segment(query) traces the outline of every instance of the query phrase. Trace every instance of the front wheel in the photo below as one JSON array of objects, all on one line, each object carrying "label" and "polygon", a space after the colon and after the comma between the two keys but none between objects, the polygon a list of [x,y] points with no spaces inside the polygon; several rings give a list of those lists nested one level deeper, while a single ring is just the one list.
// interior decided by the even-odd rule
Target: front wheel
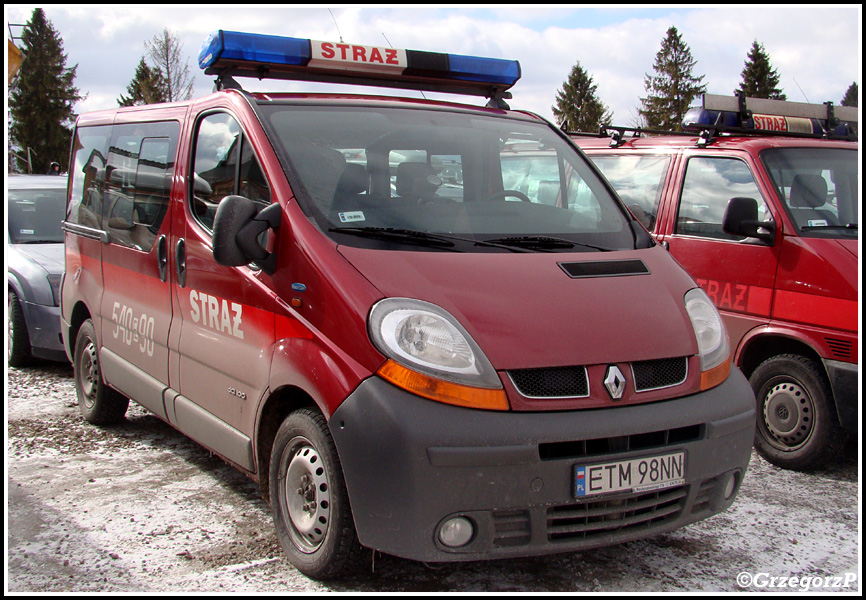
[{"label": "front wheel", "polygon": [[31,348],[27,326],[19,298],[13,291],[7,289],[7,303],[8,307],[7,326],[8,348],[7,358],[9,367],[21,367],[29,365],[32,361]]},{"label": "front wheel", "polygon": [[129,399],[105,384],[102,377],[95,332],[92,321],[88,319],[81,326],[77,335],[73,358],[74,380],[80,411],[85,420],[96,425],[107,425],[122,421],[128,408]]},{"label": "front wheel", "polygon": [[304,574],[315,579],[330,579],[345,575],[356,569],[360,563],[362,548],[358,542],[341,467],[334,443],[324,418],[314,410],[302,409],[289,415],[278,430],[271,455],[269,476],[271,502],[278,539],[293,565]]},{"label": "front wheel", "polygon": [[762,363],[751,375],[750,382],[756,395],[757,407],[757,425],[754,448],[768,461],[782,468],[805,471],[811,470],[827,465],[837,457],[845,442],[845,435],[838,422],[831,390],[822,370],[815,361],[801,355],[790,354],[775,356]]}]

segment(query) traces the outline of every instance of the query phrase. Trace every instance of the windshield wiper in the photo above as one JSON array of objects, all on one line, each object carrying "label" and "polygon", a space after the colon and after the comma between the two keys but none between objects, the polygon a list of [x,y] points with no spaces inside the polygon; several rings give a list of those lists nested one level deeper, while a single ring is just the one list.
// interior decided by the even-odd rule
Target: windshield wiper
[{"label": "windshield wiper", "polygon": [[397,228],[367,227],[342,227],[338,228],[330,228],[329,231],[385,240],[435,247],[454,248],[454,241],[500,248],[514,252],[530,252],[534,251],[506,244],[502,244],[491,241],[476,240],[452,235],[431,233],[416,230]]},{"label": "windshield wiper", "polygon": [[561,238],[546,236],[516,236],[510,237],[487,240],[487,242],[510,246],[532,249],[542,251],[573,248],[575,245],[600,251],[610,251],[610,249],[579,242],[575,242]]},{"label": "windshield wiper", "polygon": [[376,227],[344,227],[342,228],[330,228],[329,231],[354,235],[390,241],[395,241],[426,246],[430,246],[446,248],[453,248],[455,245],[453,241],[442,236],[414,230]]},{"label": "windshield wiper", "polygon": [[822,229],[849,229],[858,230],[858,223],[848,223],[843,225],[826,224],[822,225],[808,225],[800,227],[801,231],[806,231]]}]

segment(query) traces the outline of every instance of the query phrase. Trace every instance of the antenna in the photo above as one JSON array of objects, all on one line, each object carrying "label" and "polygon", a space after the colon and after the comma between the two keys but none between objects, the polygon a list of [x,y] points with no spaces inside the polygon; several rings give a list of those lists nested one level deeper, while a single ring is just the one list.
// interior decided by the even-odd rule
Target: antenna
[{"label": "antenna", "polygon": [[807,103],[809,103],[809,99],[808,98],[805,94],[802,89],[794,78],[792,76],[792,80],[794,81],[801,93],[804,97],[805,98]]},{"label": "antenna", "polygon": [[335,24],[335,26],[338,32],[338,36],[340,37],[340,43],[343,43],[343,39],[336,19],[333,14],[333,13],[329,7],[328,9],[327,9],[333,20]]}]

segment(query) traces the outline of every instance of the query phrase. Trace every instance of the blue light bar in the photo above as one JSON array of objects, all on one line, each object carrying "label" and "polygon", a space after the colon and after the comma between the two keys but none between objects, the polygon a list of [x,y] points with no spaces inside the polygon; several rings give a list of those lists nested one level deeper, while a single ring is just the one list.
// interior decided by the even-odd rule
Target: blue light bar
[{"label": "blue light bar", "polygon": [[211,34],[203,44],[199,54],[199,66],[208,74],[345,83],[500,97],[520,79],[520,64],[516,61],[331,42],[219,30]]},{"label": "blue light bar", "polygon": [[833,107],[832,103],[813,104],[756,98],[748,98],[743,95],[727,96],[704,94],[701,100],[701,106],[689,109],[683,120],[683,130],[698,131],[714,128],[721,132],[738,133],[762,133],[812,137],[819,136],[849,137],[853,135],[854,125],[858,120],[857,108],[847,107]]}]

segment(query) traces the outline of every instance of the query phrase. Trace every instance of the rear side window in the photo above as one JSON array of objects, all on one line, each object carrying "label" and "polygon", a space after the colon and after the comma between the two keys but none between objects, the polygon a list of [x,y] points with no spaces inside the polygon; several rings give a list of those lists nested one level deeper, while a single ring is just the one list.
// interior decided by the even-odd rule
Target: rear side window
[{"label": "rear side window", "polygon": [[671,161],[671,156],[633,155],[590,156],[590,158],[602,172],[634,215],[648,230],[652,231],[656,222],[663,186]]},{"label": "rear side window", "polygon": [[70,176],[72,180],[70,199],[67,209],[66,220],[71,223],[95,229],[102,229],[102,199],[106,174],[107,156],[112,127],[108,126],[77,127],[73,144],[73,153]]},{"label": "rear side window", "polygon": [[174,168],[179,126],[178,122],[158,122],[115,126],[108,155],[104,200],[105,228],[109,233],[111,243],[149,252],[152,248],[168,210],[170,189]]},{"label": "rear side window", "polygon": [[721,239],[738,240],[742,238],[725,233],[722,229],[722,220],[729,201],[732,197],[748,197],[757,200],[759,209],[759,221],[771,220],[772,216],[763,200],[752,173],[747,164],[741,160],[733,158],[697,157],[689,159],[681,195],[675,231],[678,234]]},{"label": "rear side window", "polygon": [[211,113],[200,120],[197,130],[193,169],[192,192],[190,196],[191,210],[197,221],[208,231],[212,232],[216,209],[221,199],[229,195],[240,195],[261,204],[263,208],[271,203],[270,189],[259,162],[236,120],[229,113]]}]

